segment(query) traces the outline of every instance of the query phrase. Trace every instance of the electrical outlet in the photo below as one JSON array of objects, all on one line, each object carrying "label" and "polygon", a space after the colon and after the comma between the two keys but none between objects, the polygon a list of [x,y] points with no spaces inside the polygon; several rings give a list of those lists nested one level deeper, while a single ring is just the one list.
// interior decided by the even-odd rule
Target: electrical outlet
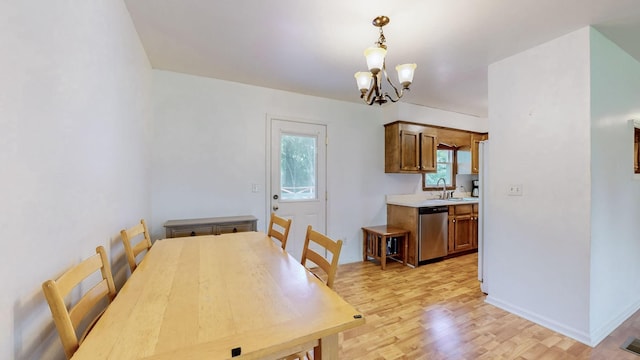
[{"label": "electrical outlet", "polygon": [[523,188],[522,184],[511,184],[510,186],[509,184],[508,190],[507,192],[509,196],[522,196]]}]

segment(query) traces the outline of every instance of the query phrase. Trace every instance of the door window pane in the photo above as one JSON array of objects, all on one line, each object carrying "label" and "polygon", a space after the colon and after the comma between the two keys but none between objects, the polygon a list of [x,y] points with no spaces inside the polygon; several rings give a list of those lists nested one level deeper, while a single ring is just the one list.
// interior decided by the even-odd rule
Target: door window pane
[{"label": "door window pane", "polygon": [[281,139],[280,173],[281,183],[280,189],[281,195],[281,200],[305,200],[317,198],[316,189],[316,156],[317,138],[312,136],[289,134],[282,134]]}]

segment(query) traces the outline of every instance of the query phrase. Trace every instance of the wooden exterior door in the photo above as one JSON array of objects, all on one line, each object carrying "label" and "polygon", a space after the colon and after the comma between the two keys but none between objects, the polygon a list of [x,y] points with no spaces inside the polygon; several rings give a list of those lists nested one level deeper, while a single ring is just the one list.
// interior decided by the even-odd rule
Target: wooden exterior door
[{"label": "wooden exterior door", "polygon": [[270,121],[270,169],[268,181],[270,185],[267,214],[273,211],[280,217],[292,219],[286,250],[297,259],[301,258],[307,226],[311,225],[313,229],[321,233],[326,233],[326,149],[327,145],[326,132],[326,125],[301,122],[271,117]]}]

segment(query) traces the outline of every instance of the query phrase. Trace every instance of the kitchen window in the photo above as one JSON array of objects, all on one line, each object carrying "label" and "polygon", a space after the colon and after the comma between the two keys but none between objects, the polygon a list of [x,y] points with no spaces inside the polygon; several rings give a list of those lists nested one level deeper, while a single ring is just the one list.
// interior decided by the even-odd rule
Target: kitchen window
[{"label": "kitchen window", "polygon": [[442,189],[442,182],[438,187],[437,183],[440,178],[444,178],[448,189],[455,189],[455,178],[456,172],[454,171],[456,167],[456,148],[444,145],[438,145],[436,157],[437,159],[437,172],[424,174],[423,179],[423,189],[426,190]]}]

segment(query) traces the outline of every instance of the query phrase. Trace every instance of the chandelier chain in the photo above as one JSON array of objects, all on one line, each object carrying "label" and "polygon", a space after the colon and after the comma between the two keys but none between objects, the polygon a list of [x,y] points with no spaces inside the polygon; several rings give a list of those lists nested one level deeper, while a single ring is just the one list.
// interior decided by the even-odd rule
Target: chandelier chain
[{"label": "chandelier chain", "polygon": [[385,43],[386,41],[386,39],[383,32],[383,28],[381,26],[379,29],[380,35],[378,40],[376,44],[379,47],[385,49],[387,49],[387,47]]}]

